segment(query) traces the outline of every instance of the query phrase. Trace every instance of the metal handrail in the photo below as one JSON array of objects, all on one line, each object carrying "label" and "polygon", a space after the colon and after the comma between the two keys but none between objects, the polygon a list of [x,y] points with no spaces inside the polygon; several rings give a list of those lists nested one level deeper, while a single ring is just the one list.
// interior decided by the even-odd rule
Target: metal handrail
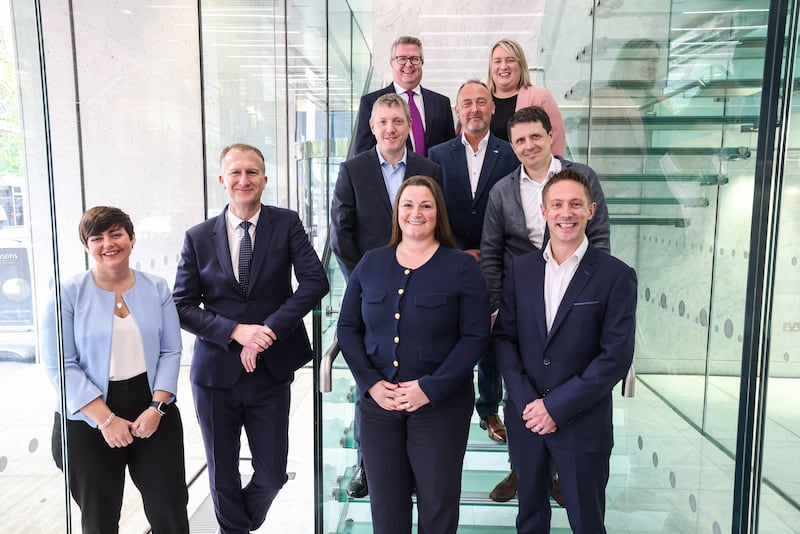
[{"label": "metal handrail", "polygon": [[[325,352],[320,361],[319,368],[319,393],[328,393],[332,391],[332,366],[334,361],[341,351],[338,342],[338,338],[334,335],[333,341]],[[333,258],[329,231],[322,254],[322,261],[326,271]],[[370,65],[362,91],[362,95],[367,93],[373,76],[374,68]],[[354,124],[347,152],[348,159],[353,156],[355,133],[358,124]]]},{"label": "metal handrail", "polygon": [[340,352],[340,347],[338,343],[338,339],[334,336],[334,341],[325,353],[320,362],[319,389],[319,393],[328,393],[332,391],[332,366],[334,361]]}]

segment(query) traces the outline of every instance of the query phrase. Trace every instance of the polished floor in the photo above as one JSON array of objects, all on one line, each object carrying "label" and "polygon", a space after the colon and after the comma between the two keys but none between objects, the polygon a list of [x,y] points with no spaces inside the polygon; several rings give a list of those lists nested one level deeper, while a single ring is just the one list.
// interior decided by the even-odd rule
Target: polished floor
[{"label": "polished floor", "polygon": [[[718,377],[704,387],[697,376],[641,376],[634,399],[615,398],[615,446],[608,489],[607,525],[609,533],[725,533],[731,529],[734,460],[728,450],[736,435],[738,379]],[[40,366],[1,362],[0,367],[0,493],[0,531],[5,533],[64,532],[63,477],[53,464],[49,444],[53,396]],[[770,383],[768,421],[766,431],[764,479],[759,533],[800,533],[800,461],[800,416],[797,409],[797,379],[773,379]],[[290,436],[289,481],[277,498],[260,533],[312,533],[314,528],[313,465],[313,385],[311,368],[299,370],[293,389]],[[188,367],[182,368],[179,403],[185,421],[187,476],[191,479],[189,509],[193,534],[214,533],[216,528],[209,500],[202,447],[194,418],[188,379]],[[513,532],[514,504],[501,506],[472,505],[462,507],[462,519],[473,527],[462,529],[467,533],[482,525],[492,532]],[[485,483],[487,493],[505,467],[505,455],[490,451],[469,453],[464,469],[488,471]],[[137,494],[131,486],[126,495],[120,532],[140,534],[148,530]],[[353,533],[370,531],[368,503],[353,502],[342,508]],[[569,532],[564,510],[554,510],[554,532]],[[696,407],[696,394],[706,391],[705,421]],[[342,425],[347,423],[348,402],[327,408],[342,411]],[[242,473],[248,474],[247,449],[243,448]],[[345,465],[352,457],[352,449],[340,453]],[[73,507],[73,523],[77,533],[79,511]]]}]

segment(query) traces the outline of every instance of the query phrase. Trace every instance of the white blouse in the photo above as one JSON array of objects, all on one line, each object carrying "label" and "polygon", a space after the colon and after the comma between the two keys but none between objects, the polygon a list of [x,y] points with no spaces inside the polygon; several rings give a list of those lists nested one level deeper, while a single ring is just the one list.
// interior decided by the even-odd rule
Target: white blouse
[{"label": "white blouse", "polygon": [[112,334],[109,380],[114,381],[120,381],[129,379],[146,372],[145,356],[140,331],[133,315],[129,314],[125,319],[114,315]]}]

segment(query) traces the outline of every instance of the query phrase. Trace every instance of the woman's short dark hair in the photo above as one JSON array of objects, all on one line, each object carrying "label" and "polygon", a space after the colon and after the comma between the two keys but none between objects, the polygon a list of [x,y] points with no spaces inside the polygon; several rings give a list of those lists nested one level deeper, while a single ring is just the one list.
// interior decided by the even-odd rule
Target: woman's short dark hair
[{"label": "woman's short dark hair", "polygon": [[451,248],[458,248],[455,241],[449,222],[444,195],[441,188],[435,180],[429,177],[420,175],[414,175],[403,181],[394,199],[392,219],[392,234],[389,246],[397,246],[402,240],[402,233],[398,222],[399,202],[404,189],[410,186],[423,186],[428,188],[432,193],[436,206],[437,212],[435,229],[434,234],[435,239],[442,245]]},{"label": "woman's short dark hair", "polygon": [[129,215],[118,208],[109,206],[95,206],[84,212],[79,224],[79,237],[84,246],[88,246],[88,239],[93,236],[99,235],[108,230],[118,228],[125,230],[130,238],[134,238],[134,227]]}]

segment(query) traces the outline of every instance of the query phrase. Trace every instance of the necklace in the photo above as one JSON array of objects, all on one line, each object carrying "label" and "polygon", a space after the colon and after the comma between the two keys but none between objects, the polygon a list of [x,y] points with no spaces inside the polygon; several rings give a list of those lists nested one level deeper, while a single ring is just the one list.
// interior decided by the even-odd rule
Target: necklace
[{"label": "necklace", "polygon": [[106,291],[113,292],[115,295],[115,306],[117,310],[121,310],[125,304],[122,294],[130,290],[135,283],[135,277],[132,271],[129,268],[128,272],[128,276],[125,280],[123,285],[119,283],[114,285],[123,288],[121,289],[113,288],[106,282],[100,278],[95,270],[92,271],[93,276],[96,283],[100,288]]}]

